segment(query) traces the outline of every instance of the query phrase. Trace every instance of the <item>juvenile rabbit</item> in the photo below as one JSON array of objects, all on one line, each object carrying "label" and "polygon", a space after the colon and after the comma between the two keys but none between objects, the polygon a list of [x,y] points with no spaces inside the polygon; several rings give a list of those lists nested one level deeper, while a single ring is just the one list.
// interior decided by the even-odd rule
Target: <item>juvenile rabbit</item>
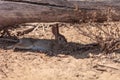
[{"label": "juvenile rabbit", "polygon": [[[14,49],[26,49],[37,50],[44,51],[49,50],[60,49],[64,48],[65,44],[66,46],[67,41],[65,37],[59,33],[58,24],[54,25],[53,24],[52,31],[52,32],[55,37],[55,39],[53,40],[39,39],[25,38],[20,39],[18,43],[13,46],[12,47]],[[9,47],[10,49],[11,47],[11,46]]]}]

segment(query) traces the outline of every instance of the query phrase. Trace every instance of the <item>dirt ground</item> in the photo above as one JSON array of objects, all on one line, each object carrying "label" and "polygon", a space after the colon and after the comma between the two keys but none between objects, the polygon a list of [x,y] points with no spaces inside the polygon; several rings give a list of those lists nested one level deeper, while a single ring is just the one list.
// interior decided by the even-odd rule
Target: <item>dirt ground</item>
[{"label": "dirt ground", "polygon": [[[120,80],[120,53],[118,52],[114,52],[113,54],[105,55],[101,56],[103,57],[99,57],[99,56],[101,53],[96,45],[89,45],[95,41],[92,41],[88,38],[84,36],[79,34],[79,33],[74,26],[76,25],[69,24],[65,24],[67,25],[62,25],[60,28],[60,33],[64,35],[67,39],[69,45],[70,43],[71,47],[68,47],[60,51],[54,52],[41,52],[28,50],[24,50],[14,51],[10,49],[11,50],[0,49],[0,80],[115,80]],[[48,26],[50,25],[46,23],[47,24],[40,23],[42,24],[35,23],[31,24],[33,25],[37,28],[28,34],[23,35],[25,36],[19,36],[22,37],[27,37],[43,39],[52,39],[54,38],[51,32],[51,27]],[[114,24],[117,24],[117,26],[120,26],[120,23],[118,22],[114,23],[111,23],[111,26],[114,26]],[[79,26],[87,26],[90,24],[82,24]],[[14,33],[17,31],[13,29],[12,33]],[[1,43],[1,46],[6,44]],[[49,24],[54,24],[55,23],[51,23]],[[17,30],[21,30],[22,29],[17,29]],[[91,55],[95,55],[96,56],[91,56]]]}]

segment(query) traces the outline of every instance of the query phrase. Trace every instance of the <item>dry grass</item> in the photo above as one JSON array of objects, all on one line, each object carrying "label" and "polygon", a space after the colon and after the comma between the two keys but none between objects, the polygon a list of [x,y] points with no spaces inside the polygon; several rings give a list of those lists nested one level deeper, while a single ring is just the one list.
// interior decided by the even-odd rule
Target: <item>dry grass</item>
[{"label": "dry grass", "polygon": [[100,46],[102,51],[105,53],[111,53],[115,51],[120,49],[120,29],[119,25],[116,24],[118,23],[114,23],[110,24],[109,22],[107,22],[103,24],[97,23],[91,23],[90,25],[86,26],[77,26],[76,28],[79,33],[89,38],[94,42],[98,44],[100,45],[98,46]]}]

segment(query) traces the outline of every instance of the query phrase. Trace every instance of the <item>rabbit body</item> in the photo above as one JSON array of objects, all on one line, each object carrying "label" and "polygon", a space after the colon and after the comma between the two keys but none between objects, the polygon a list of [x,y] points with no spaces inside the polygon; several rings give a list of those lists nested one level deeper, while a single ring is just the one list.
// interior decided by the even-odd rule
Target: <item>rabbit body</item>
[{"label": "rabbit body", "polygon": [[46,51],[44,50],[49,50],[53,49],[54,44],[55,46],[55,41],[53,40],[37,39],[27,38],[24,38],[20,39],[18,43],[16,43],[13,47],[13,49],[26,49],[37,50]]},{"label": "rabbit body", "polygon": [[[52,31],[52,32],[55,37],[55,39],[53,40],[39,39],[25,38],[21,38],[18,43],[16,43],[13,47],[12,45],[13,49],[17,49],[15,48],[20,49],[28,49],[35,50],[39,50],[43,51],[48,50],[60,49],[64,47],[64,46],[67,42],[66,38],[61,34],[59,33],[58,24],[54,25],[53,24]],[[9,49],[11,47],[10,45]]]}]

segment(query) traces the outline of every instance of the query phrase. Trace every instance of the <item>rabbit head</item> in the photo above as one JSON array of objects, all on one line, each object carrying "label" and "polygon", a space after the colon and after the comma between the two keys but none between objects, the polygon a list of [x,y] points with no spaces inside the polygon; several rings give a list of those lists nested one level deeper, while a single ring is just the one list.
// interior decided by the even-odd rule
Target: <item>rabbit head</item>
[{"label": "rabbit head", "polygon": [[63,37],[63,35],[59,33],[59,29],[58,24],[56,24],[52,26],[52,32],[55,37],[55,40],[58,45],[65,45],[67,43],[67,39],[66,39],[64,35]]}]

